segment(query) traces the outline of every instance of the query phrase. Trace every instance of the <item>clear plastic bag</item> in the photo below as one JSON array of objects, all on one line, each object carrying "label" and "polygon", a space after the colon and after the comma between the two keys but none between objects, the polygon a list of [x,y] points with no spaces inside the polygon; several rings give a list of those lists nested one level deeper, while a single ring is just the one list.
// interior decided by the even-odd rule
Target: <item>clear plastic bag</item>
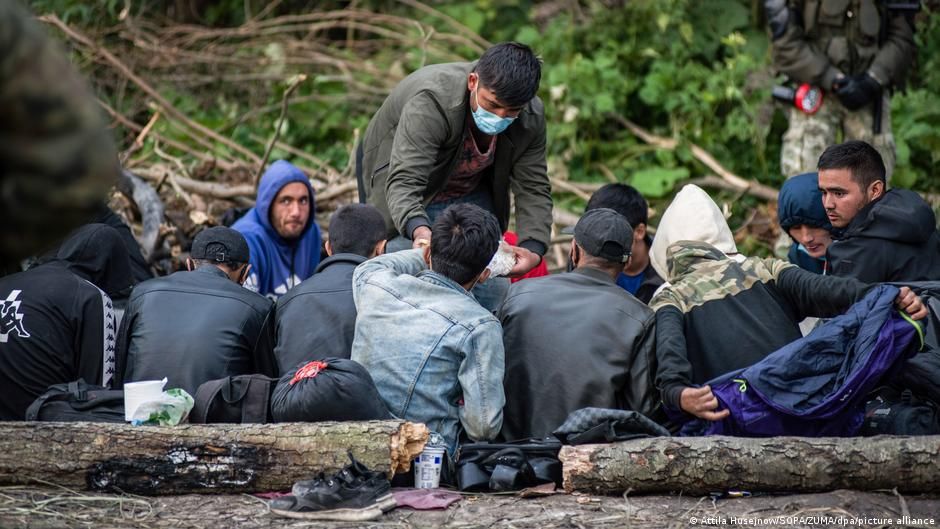
[{"label": "clear plastic bag", "polygon": [[151,425],[172,426],[177,425],[185,421],[194,405],[194,398],[184,390],[176,387],[162,392],[159,399],[147,401],[139,405],[134,413],[131,421],[132,425]]}]

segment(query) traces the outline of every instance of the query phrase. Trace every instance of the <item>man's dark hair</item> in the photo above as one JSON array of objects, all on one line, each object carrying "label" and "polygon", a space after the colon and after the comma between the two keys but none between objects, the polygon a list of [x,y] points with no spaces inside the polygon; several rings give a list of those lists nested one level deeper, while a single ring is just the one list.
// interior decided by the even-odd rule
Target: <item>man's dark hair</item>
[{"label": "man's dark hair", "polygon": [[386,239],[386,229],[384,220],[381,214],[374,206],[367,204],[348,204],[337,210],[331,217],[329,227],[329,240],[334,254],[343,253],[350,253],[369,258],[377,243]]},{"label": "man's dark hair", "polygon": [[584,211],[600,208],[607,208],[612,209],[625,217],[633,228],[640,224],[648,224],[648,204],[644,197],[632,186],[618,183],[611,183],[600,188],[592,194]]},{"label": "man's dark hair", "polygon": [[484,270],[497,250],[501,236],[500,228],[497,220],[493,214],[473,204],[456,204],[449,207],[437,217],[432,228],[430,251],[433,270],[462,285],[471,281]]},{"label": "man's dark hair", "polygon": [[879,180],[886,185],[886,169],[882,158],[879,152],[869,144],[863,141],[854,140],[840,144],[829,146],[820,157],[817,166],[817,170],[840,169],[848,169],[854,182],[860,185],[863,190],[867,189],[872,183]]},{"label": "man's dark hair", "polygon": [[512,107],[521,107],[534,98],[539,86],[541,75],[541,63],[532,50],[526,45],[514,42],[506,42],[494,46],[485,51],[479,60],[474,70],[479,76],[479,82],[486,88],[492,91],[502,104]]}]

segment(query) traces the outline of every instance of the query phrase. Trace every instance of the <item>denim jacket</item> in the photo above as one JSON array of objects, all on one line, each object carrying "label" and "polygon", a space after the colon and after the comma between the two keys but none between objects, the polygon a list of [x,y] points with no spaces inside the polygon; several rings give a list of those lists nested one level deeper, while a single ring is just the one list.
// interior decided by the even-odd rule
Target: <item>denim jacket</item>
[{"label": "denim jacket", "polygon": [[461,425],[471,440],[486,440],[494,438],[501,428],[505,400],[503,387],[504,355],[501,324],[457,283],[428,269],[420,250],[407,250],[377,257],[358,265],[353,276],[353,294],[358,313],[351,358],[366,367],[390,411],[400,418],[422,422],[445,438],[450,455],[454,454]]}]

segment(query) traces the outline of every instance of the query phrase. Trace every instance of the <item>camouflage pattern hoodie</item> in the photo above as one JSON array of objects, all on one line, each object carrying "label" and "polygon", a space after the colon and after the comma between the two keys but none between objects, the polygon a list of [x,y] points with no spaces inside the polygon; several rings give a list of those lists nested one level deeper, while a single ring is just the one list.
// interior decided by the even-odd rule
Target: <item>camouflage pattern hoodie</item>
[{"label": "camouflage pattern hoodie", "polygon": [[750,366],[777,349],[801,337],[798,322],[808,316],[831,317],[843,312],[868,291],[869,287],[853,279],[828,277],[810,273],[779,259],[745,258],[740,263],[706,242],[678,241],[667,248],[668,284],[650,302],[656,314],[657,370],[655,383],[668,407],[678,411],[681,392],[684,388],[701,385],[725,373]]}]

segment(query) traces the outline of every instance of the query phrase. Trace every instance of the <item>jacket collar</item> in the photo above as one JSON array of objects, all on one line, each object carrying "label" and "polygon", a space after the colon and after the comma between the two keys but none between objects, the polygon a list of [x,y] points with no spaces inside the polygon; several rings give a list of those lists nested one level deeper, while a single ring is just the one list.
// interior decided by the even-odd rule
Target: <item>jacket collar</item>
[{"label": "jacket collar", "polygon": [[609,276],[607,273],[597,269],[589,267],[580,267],[573,270],[572,273],[576,273],[607,283],[616,284],[616,279]]},{"label": "jacket collar", "polygon": [[417,277],[424,281],[451,289],[464,294],[475,299],[473,295],[465,289],[459,284],[449,278],[431,270],[424,270],[417,274]]},{"label": "jacket collar", "polygon": [[215,265],[205,265],[200,267],[192,272],[198,273],[207,274],[221,278],[230,281],[229,276],[223,271]]},{"label": "jacket collar", "polygon": [[319,264],[314,273],[319,273],[328,267],[334,264],[345,263],[357,266],[367,260],[367,258],[356,254],[346,253],[342,253],[338,254],[335,254],[326,259]]}]

